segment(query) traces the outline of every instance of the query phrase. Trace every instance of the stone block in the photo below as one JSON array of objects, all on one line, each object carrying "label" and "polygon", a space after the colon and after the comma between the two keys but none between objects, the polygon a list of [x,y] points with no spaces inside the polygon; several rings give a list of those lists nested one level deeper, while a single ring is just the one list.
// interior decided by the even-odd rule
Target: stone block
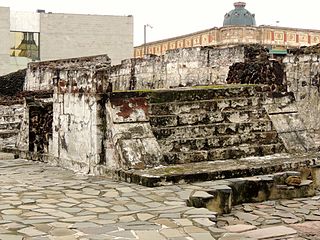
[{"label": "stone block", "polygon": [[307,221],[307,222],[295,224],[290,225],[290,226],[301,233],[308,235],[318,236],[320,231],[320,221]]},{"label": "stone block", "polygon": [[315,186],[316,187],[320,187],[320,165],[314,165],[316,166],[312,166],[311,169],[312,178],[314,182]]},{"label": "stone block", "polygon": [[209,210],[217,212],[219,214],[223,214],[230,213],[232,208],[232,190],[229,186],[225,185],[217,185],[212,188],[212,189],[206,191],[210,194],[214,196],[213,197],[212,201],[208,202],[206,206]]},{"label": "stone block", "polygon": [[208,161],[208,152],[206,151],[193,151],[189,152],[173,152],[165,153],[163,154],[165,163],[170,164],[180,164],[189,163],[194,162],[192,163],[199,162]]},{"label": "stone block", "polygon": [[268,239],[273,238],[288,237],[297,233],[297,231],[291,228],[284,226],[274,226],[276,227],[271,227],[263,228],[246,232],[242,233],[244,235],[250,237],[254,239]]},{"label": "stone block", "polygon": [[[161,116],[150,116],[150,124],[154,127],[168,127],[177,126],[178,124],[177,117],[176,115],[163,115]],[[179,125],[186,125],[184,124],[178,123],[180,124]]]},{"label": "stone block", "polygon": [[253,225],[241,224],[235,224],[237,225],[232,225],[224,227],[224,229],[228,230],[229,232],[236,233],[240,233],[248,231],[257,229],[257,227]]},{"label": "stone block", "polygon": [[217,185],[212,188],[212,189],[204,191],[195,191],[192,193],[187,201],[188,206],[192,206],[198,208],[206,208],[218,214],[221,214],[230,213],[232,205],[231,206],[232,200],[231,202],[232,196],[232,190],[229,186],[225,185]]},{"label": "stone block", "polygon": [[193,191],[190,195],[189,199],[187,201],[187,205],[191,207],[191,206],[197,208],[206,208],[208,202],[212,201],[214,196],[205,191]]}]

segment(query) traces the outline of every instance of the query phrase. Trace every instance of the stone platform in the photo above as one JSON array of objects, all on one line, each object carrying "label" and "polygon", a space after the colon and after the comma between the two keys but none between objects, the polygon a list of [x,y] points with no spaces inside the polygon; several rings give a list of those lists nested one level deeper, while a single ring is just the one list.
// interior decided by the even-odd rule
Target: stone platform
[{"label": "stone platform", "polygon": [[138,170],[119,170],[115,173],[115,177],[119,179],[127,182],[139,184],[150,187],[185,183],[189,183],[201,181],[209,181],[230,178],[246,177],[258,175],[269,174],[285,171],[299,171],[319,164],[320,154],[314,153],[310,154],[276,154],[268,156],[258,157],[251,157],[240,159],[232,159],[217,161],[200,162],[165,166],[150,169]]}]

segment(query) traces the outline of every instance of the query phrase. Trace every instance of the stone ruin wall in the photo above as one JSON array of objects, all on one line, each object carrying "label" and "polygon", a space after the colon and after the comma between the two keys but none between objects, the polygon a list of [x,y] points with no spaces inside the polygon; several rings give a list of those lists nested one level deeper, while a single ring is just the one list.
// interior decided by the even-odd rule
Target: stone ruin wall
[{"label": "stone ruin wall", "polygon": [[[252,47],[241,45],[227,48],[200,47],[170,50],[163,56],[148,55],[144,58],[123,60],[121,64],[112,66],[111,69],[97,63],[96,67],[88,66],[88,69],[92,68],[93,71],[84,78],[77,76],[78,72],[83,70],[81,65],[78,67],[76,58],[68,63],[68,76],[74,76],[79,82],[88,81],[97,81],[97,77],[102,79],[103,89],[111,88],[115,91],[155,89],[167,89],[180,87],[203,86],[225,84],[231,82],[228,69],[238,63],[247,63],[256,59],[256,57],[263,56],[262,60],[258,58],[259,64],[266,63],[265,54],[262,47],[254,44]],[[54,80],[60,67],[64,64],[64,61],[50,61],[34,64],[30,64],[24,88],[27,91],[34,91],[53,90]],[[93,59],[97,60],[100,57],[87,57],[87,65]],[[81,62],[85,62],[83,57]],[[254,67],[252,71],[256,70]]]},{"label": "stone ruin wall", "polygon": [[[27,94],[32,92],[36,95],[25,102],[24,118],[17,146],[25,152],[25,157],[48,161],[76,170],[88,172],[93,171],[105,171],[95,168],[101,163],[110,167],[124,167],[133,156],[129,146],[135,142],[137,153],[141,155],[147,150],[154,149],[153,154],[157,162],[161,158],[158,145],[148,126],[142,127],[143,131],[141,136],[132,141],[128,138],[126,133],[127,129],[133,129],[144,121],[134,115],[132,120],[128,122],[119,120],[117,116],[117,97],[113,100],[108,102],[106,97],[102,93],[118,90],[166,88],[194,85],[208,85],[226,81],[228,67],[236,61],[243,61],[243,47],[237,47],[227,49],[197,48],[170,51],[163,60],[154,55],[142,60],[132,59],[123,61],[122,65],[111,66],[107,56],[98,56],[83,58],[42,62],[29,64],[24,89]],[[52,101],[53,118],[52,123],[52,134],[48,133],[41,134],[37,128],[42,126],[35,126],[32,131],[28,130],[32,121],[30,117],[33,113],[35,119],[40,117],[35,113],[44,111],[47,115],[46,107],[34,111],[29,107],[33,105],[49,106]],[[103,125],[108,120],[114,122],[115,129],[111,129],[103,135],[101,131],[106,131]],[[120,147],[128,150],[125,157],[113,150]],[[31,143],[30,133],[41,139],[41,145],[37,141]],[[138,166],[141,162],[131,163]],[[122,136],[120,141],[118,136]]]},{"label": "stone ruin wall", "polygon": [[289,55],[285,57],[283,61],[285,66],[286,78],[288,87],[288,91],[293,92],[295,97],[298,110],[306,126],[310,133],[314,135],[315,140],[319,146],[320,140],[320,121],[317,119],[320,119],[320,54],[319,47],[318,51],[308,52],[299,52],[293,55]]},{"label": "stone ruin wall", "polygon": [[[52,135],[47,148],[41,147],[42,160],[52,162],[71,169],[87,172],[103,173],[106,169],[100,166],[112,168],[124,167],[129,163],[140,168],[144,164],[140,162],[130,162],[131,157],[135,154],[140,156],[149,149],[154,149],[153,156],[156,162],[161,162],[162,156],[157,143],[151,132],[147,114],[144,110],[146,103],[142,101],[143,97],[123,99],[119,102],[120,91],[154,89],[167,89],[179,87],[219,84],[225,84],[229,74],[229,67],[234,66],[238,62],[246,63],[250,62],[243,46],[223,49],[199,48],[182,49],[170,51],[164,57],[149,56],[144,59],[132,59],[123,61],[121,65],[111,66],[107,56],[101,56],[34,63],[29,65],[24,91],[47,95],[45,98],[35,97],[25,104],[25,115],[30,115],[30,103],[52,104],[53,117],[52,122]],[[278,128],[283,134],[289,140],[294,138],[292,131],[293,126],[301,127],[301,120],[296,121],[297,117],[290,115],[284,117],[283,113],[289,108],[286,102],[281,110],[281,100],[276,110],[269,110],[274,116],[275,121],[292,121],[283,127],[282,123]],[[20,145],[26,153],[30,150],[29,136],[21,136]],[[118,118],[123,114],[127,115],[126,108],[121,105],[133,105],[135,110],[128,115],[130,119]],[[290,83],[290,74],[298,69],[289,69],[290,61],[285,60],[288,83]],[[135,131],[138,126],[140,129],[138,135],[127,135],[128,131]],[[285,86],[286,82],[281,82],[280,86]],[[285,89],[274,89],[270,88],[269,91]],[[21,128],[27,129],[28,125]],[[121,156],[120,152],[127,156]],[[115,94],[110,93],[115,90]],[[132,148],[133,144],[137,148]]]},{"label": "stone ruin wall", "polygon": [[[25,93],[32,93],[36,94],[25,103],[25,119],[18,143],[19,149],[23,151],[24,157],[46,161],[79,171],[89,172],[91,164],[96,164],[100,162],[101,145],[100,143],[102,138],[98,105],[98,94],[103,91],[103,85],[102,80],[99,76],[95,74],[97,69],[110,68],[110,59],[105,55],[100,56],[35,63],[30,64],[27,71],[27,75],[24,87]],[[27,118],[42,119],[43,125],[35,125],[32,130],[32,120]],[[41,144],[36,141],[32,144],[30,134],[35,135],[37,139],[41,139]],[[37,113],[48,116],[43,119]],[[37,130],[42,128],[42,132]]]},{"label": "stone ruin wall", "polygon": [[6,75],[0,77],[0,150],[5,151],[15,149],[15,145],[17,141],[18,135],[23,117],[23,98],[20,94],[23,89],[23,84],[26,70],[20,70],[20,71]]},{"label": "stone ruin wall", "polygon": [[235,46],[237,47],[223,48],[199,47],[171,50],[167,51],[165,55],[161,56],[152,55],[148,55],[144,58],[123,60],[122,64],[111,67],[110,80],[114,90],[162,89],[191,86],[203,86],[219,84],[225,84],[230,66],[237,62],[243,62],[245,57],[244,52],[244,46]]},{"label": "stone ruin wall", "polygon": [[19,131],[23,116],[23,110],[24,110],[23,106],[22,101],[9,101],[11,102],[5,101],[0,101],[0,149],[1,151],[5,151],[11,149],[15,149],[15,145],[17,141]]}]

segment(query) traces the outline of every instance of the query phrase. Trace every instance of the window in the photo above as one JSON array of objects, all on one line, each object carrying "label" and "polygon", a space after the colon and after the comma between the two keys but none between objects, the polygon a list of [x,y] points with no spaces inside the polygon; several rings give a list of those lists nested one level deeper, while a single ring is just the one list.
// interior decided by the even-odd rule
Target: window
[{"label": "window", "polygon": [[33,32],[10,32],[10,43],[11,47],[10,52],[10,56],[19,57],[24,57],[29,58],[33,60],[38,60],[40,59],[39,52],[39,33]]}]

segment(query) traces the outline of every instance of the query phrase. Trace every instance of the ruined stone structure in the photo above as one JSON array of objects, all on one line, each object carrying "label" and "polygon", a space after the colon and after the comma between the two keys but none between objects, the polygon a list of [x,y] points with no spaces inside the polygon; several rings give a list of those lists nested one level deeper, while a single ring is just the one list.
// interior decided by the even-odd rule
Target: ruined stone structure
[{"label": "ruined stone structure", "polygon": [[2,151],[11,149],[15,149],[15,146],[23,117],[24,108],[23,107],[23,98],[21,94],[23,87],[26,71],[22,70],[20,71],[0,77],[0,111],[1,115],[0,124],[0,148]]},{"label": "ruined stone structure", "polygon": [[[299,170],[305,166],[313,165],[317,157],[316,149],[320,146],[314,137],[319,130],[317,123],[303,121],[307,118],[304,106],[310,100],[316,100],[316,94],[310,94],[293,88],[300,81],[306,81],[308,88],[318,90],[316,82],[319,70],[319,53],[310,54],[296,53],[285,58],[283,63],[268,58],[266,50],[258,45],[241,45],[228,48],[218,48],[202,47],[172,50],[163,56],[149,56],[149,58],[124,60],[120,65],[111,65],[107,55],[33,63],[29,63],[24,88],[24,116],[17,145],[23,157],[47,162],[85,173],[102,174],[111,173],[121,179],[150,186],[186,181],[209,180],[230,177],[249,176],[287,170]],[[309,116],[318,117],[318,109],[313,109]],[[273,156],[255,160],[247,157]],[[305,69],[301,78],[299,69]]]},{"label": "ruined stone structure", "polygon": [[234,9],[224,15],[224,23],[222,27],[216,27],[184,35],[152,42],[149,42],[145,45],[136,46],[134,49],[134,55],[136,58],[140,58],[147,54],[163,55],[168,50],[193,47],[202,46],[231,46],[241,44],[260,44],[268,48],[270,53],[275,54],[283,54],[287,53],[287,49],[304,46],[310,46],[320,43],[320,31],[318,30],[293,28],[274,26],[264,25],[256,26],[255,21],[255,16],[245,9],[245,3],[236,1]]}]

